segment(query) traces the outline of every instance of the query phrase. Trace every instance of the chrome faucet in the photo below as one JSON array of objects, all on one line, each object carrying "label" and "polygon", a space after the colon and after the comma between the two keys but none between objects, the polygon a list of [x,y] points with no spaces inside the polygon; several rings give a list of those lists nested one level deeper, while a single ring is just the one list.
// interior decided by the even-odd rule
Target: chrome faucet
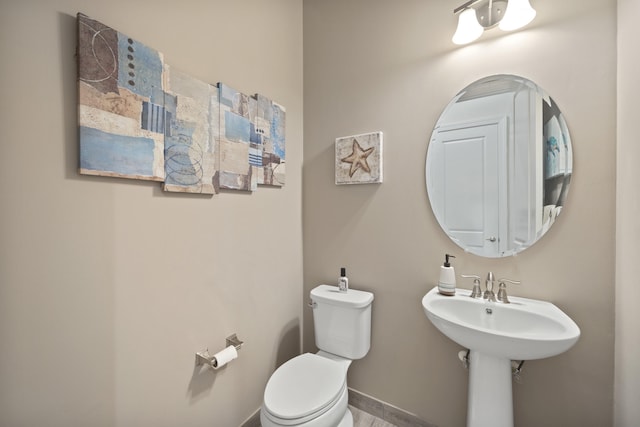
[{"label": "chrome faucet", "polygon": [[495,294],[493,290],[495,281],[495,277],[493,273],[489,272],[486,279],[485,284],[485,290],[483,295],[483,299],[487,299],[489,301],[496,302],[496,299]]},{"label": "chrome faucet", "polygon": [[486,279],[484,292],[482,292],[480,284],[480,277],[475,275],[466,275],[462,274],[461,277],[474,279],[473,288],[471,293],[469,296],[472,298],[481,298],[493,302],[500,302],[506,304],[510,304],[506,289],[506,283],[519,284],[522,282],[503,278],[499,279],[499,289],[496,297],[494,290],[496,280],[493,272],[489,272]]}]

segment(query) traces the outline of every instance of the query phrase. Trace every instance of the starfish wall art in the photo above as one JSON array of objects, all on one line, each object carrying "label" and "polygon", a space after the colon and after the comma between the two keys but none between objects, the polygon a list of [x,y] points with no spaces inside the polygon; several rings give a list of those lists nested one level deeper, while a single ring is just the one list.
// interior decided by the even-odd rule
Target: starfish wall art
[{"label": "starfish wall art", "polygon": [[379,183],[383,183],[383,163],[382,150],[383,136],[382,132],[371,133],[337,138],[335,144],[335,181],[337,185],[346,184],[356,184]]}]

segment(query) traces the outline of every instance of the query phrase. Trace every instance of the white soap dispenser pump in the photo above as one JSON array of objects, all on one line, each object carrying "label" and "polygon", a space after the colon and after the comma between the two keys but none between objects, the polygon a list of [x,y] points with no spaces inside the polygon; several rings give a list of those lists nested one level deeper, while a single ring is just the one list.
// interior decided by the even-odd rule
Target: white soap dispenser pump
[{"label": "white soap dispenser pump", "polygon": [[440,294],[448,296],[455,296],[456,284],[455,272],[449,261],[449,258],[456,258],[453,255],[445,254],[445,263],[441,266],[439,282],[438,283],[438,290]]}]

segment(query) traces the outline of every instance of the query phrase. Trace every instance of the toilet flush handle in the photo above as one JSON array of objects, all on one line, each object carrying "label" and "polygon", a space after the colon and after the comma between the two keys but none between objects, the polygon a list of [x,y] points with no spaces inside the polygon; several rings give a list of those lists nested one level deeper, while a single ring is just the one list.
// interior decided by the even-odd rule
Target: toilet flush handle
[{"label": "toilet flush handle", "polygon": [[317,304],[315,301],[311,300],[307,303],[307,306],[313,309],[314,308],[318,305]]}]

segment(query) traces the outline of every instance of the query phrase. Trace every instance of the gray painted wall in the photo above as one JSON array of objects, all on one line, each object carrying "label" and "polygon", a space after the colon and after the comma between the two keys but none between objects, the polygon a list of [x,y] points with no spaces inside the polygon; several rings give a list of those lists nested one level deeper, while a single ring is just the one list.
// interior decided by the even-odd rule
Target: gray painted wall
[{"label": "gray painted wall", "polygon": [[[506,36],[496,29],[472,45],[460,48],[450,42],[456,19],[451,13],[457,2],[405,0],[400,3],[380,0],[304,0],[305,136],[303,186],[305,295],[319,282],[335,282],[340,266],[347,267],[351,287],[374,292],[372,349],[366,357],[350,366],[349,386],[412,412],[441,427],[465,425],[467,376],[456,356],[460,347],[438,332],[426,318],[420,304],[421,297],[436,283],[444,252],[454,254],[457,273],[485,275],[490,269],[498,275],[524,281],[512,294],[549,300],[567,312],[583,330],[581,339],[574,348],[559,357],[527,362],[522,384],[514,386],[515,416],[517,426],[609,426],[613,420],[614,316],[615,261],[616,1],[532,1],[539,16],[529,28]],[[574,142],[574,175],[567,205],[552,230],[534,247],[513,258],[491,260],[464,253],[443,234],[430,210],[424,182],[425,157],[430,133],[443,108],[460,89],[483,76],[504,73],[521,75],[535,81],[553,97],[564,113]],[[334,138],[371,131],[384,131],[385,181],[382,185],[334,186]],[[311,314],[305,313],[304,350],[314,351]]]},{"label": "gray painted wall", "polygon": [[637,135],[637,121],[640,111],[636,100],[640,93],[640,84],[637,79],[640,74],[640,57],[638,56],[637,41],[640,36],[640,29],[637,24],[637,20],[640,15],[640,2],[633,0],[618,0],[618,106],[617,115],[618,131],[617,146],[618,150],[617,171],[616,242],[616,336],[615,403],[615,426],[624,427],[637,425],[640,418],[640,406],[637,402],[640,394],[640,342],[638,332],[640,321],[640,312],[637,308],[637,303],[640,299],[640,288],[637,283],[640,272],[637,243],[640,239],[640,193],[637,186],[640,181],[640,169],[637,162],[640,157],[640,148]]},{"label": "gray painted wall", "polygon": [[[261,405],[263,386],[277,365],[300,352],[302,271],[301,189],[302,142],[302,2],[284,0],[214,1],[170,1],[20,0],[0,3],[0,91],[3,95],[0,132],[1,219],[0,230],[0,426],[238,426]],[[263,92],[287,108],[287,183],[283,189],[262,188],[254,194],[226,193],[213,197],[163,193],[159,184],[77,175],[76,50],[76,12],[82,12],[158,50],[171,66],[209,83],[221,81],[247,93]],[[245,343],[236,362],[216,373],[194,370],[195,352],[207,347],[213,352],[225,347],[225,337],[235,332]]]}]

